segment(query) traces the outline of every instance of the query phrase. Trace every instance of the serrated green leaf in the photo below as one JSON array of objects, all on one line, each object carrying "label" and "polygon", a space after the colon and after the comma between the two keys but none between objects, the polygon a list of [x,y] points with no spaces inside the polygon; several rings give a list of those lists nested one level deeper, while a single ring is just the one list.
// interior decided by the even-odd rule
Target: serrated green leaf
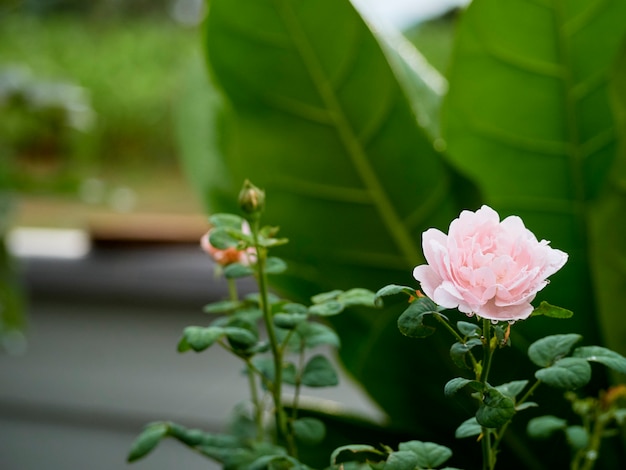
[{"label": "serrated green leaf", "polygon": [[402,450],[390,453],[383,467],[382,466],[383,470],[414,470],[416,467],[418,461],[418,457],[412,451],[406,451]]},{"label": "serrated green leaf", "polygon": [[[270,382],[274,382],[276,378],[274,360],[270,357],[261,357],[257,356],[252,359],[252,363],[257,370]],[[284,362],[282,369],[282,382],[291,385],[295,385],[297,373],[296,366],[291,362]],[[263,382],[263,386],[265,389],[265,385]]]},{"label": "serrated green leaf", "polygon": [[211,327],[188,326],[183,330],[183,339],[179,342],[178,351],[183,352],[190,348],[197,352],[203,351],[214,344],[214,343],[225,335],[224,328],[211,326]]},{"label": "serrated green leaf", "polygon": [[432,468],[436,468],[440,466],[452,456],[452,452],[448,447],[430,442],[424,442],[416,440],[405,442],[399,444],[399,449],[402,451],[409,451],[414,453],[417,457],[417,464],[420,468],[424,468],[428,469]]},{"label": "serrated green leaf", "polygon": [[534,418],[529,421],[527,425],[527,433],[532,437],[538,439],[545,439],[551,436],[556,431],[564,430],[567,425],[567,421],[563,419],[551,415],[547,415]]},{"label": "serrated green leaf", "polygon": [[545,301],[542,301],[538,307],[533,310],[531,316],[538,316],[542,315],[547,317],[565,319],[573,317],[573,312],[570,310],[555,306],[552,305]]},{"label": "serrated green leaf", "polygon": [[523,403],[515,406],[516,411],[523,411],[527,409],[537,407],[539,406],[538,403],[534,402],[527,401]]},{"label": "serrated green leaf", "polygon": [[572,357],[582,358],[588,361],[600,363],[614,370],[623,374],[626,374],[626,358],[619,354],[609,349],[598,346],[585,346],[576,348],[572,354]]},{"label": "serrated green leaf", "polygon": [[[250,302],[260,306],[261,304],[261,296],[257,291],[252,293],[246,294],[244,298],[246,302]],[[269,291],[268,296],[268,303],[272,306],[281,302],[281,299],[275,294]]]},{"label": "serrated green leaf", "polygon": [[591,368],[585,359],[566,357],[556,361],[554,364],[549,367],[538,370],[535,374],[535,377],[545,383],[554,387],[569,390],[577,389],[587,384],[591,378]]},{"label": "serrated green leaf", "polygon": [[567,355],[571,350],[575,343],[579,342],[583,337],[578,334],[558,334],[544,337],[531,344],[528,350],[528,356],[532,362],[541,367],[548,367],[557,360]]},{"label": "serrated green leaf", "polygon": [[416,296],[416,289],[411,287],[392,284],[381,288],[375,293],[375,297],[374,301],[378,303],[383,297],[404,293],[410,297]]},{"label": "serrated green leaf", "polygon": [[233,326],[225,327],[224,326],[223,331],[226,336],[231,344],[238,349],[246,349],[256,344],[258,340],[258,336],[253,332],[247,329]]},{"label": "serrated green leaf", "polygon": [[577,425],[573,426],[569,426],[565,428],[565,434],[568,442],[574,451],[579,450],[586,448],[589,443],[590,435],[584,427]]},{"label": "serrated green leaf", "polygon": [[507,423],[512,418],[516,411],[513,399],[503,394],[495,388],[486,388],[483,392],[482,402],[476,414],[477,422],[482,426],[490,428],[497,428]]},{"label": "serrated green leaf", "polygon": [[286,455],[263,455],[252,462],[247,468],[247,470],[305,470],[306,467],[293,457]]},{"label": "serrated green leaf", "polygon": [[292,422],[292,426],[295,437],[299,441],[309,445],[314,445],[320,443],[324,438],[326,434],[325,424],[321,420],[314,418],[301,418]]},{"label": "serrated green leaf", "polygon": [[328,326],[321,323],[313,322],[303,322],[297,326],[296,331],[299,337],[303,339],[307,348],[313,348],[322,345],[330,345],[339,348],[340,346],[340,338],[334,330]]},{"label": "serrated green leaf", "polygon": [[308,316],[307,313],[279,313],[273,316],[273,321],[276,326],[280,328],[288,329],[292,329],[296,327],[301,323],[307,320]]},{"label": "serrated green leaf", "polygon": [[445,384],[444,389],[444,393],[447,397],[453,395],[463,388],[469,385],[471,386],[473,390],[479,391],[483,389],[485,386],[478,381],[459,377],[452,379]]},{"label": "serrated green leaf", "polygon": [[225,249],[237,247],[239,244],[239,240],[232,235],[232,229],[221,227],[212,229],[209,233],[209,240],[212,246],[218,249]]},{"label": "serrated green leaf", "polygon": [[281,310],[286,313],[294,313],[305,314],[308,312],[308,308],[304,305],[296,303],[287,303],[282,306]]},{"label": "serrated green leaf", "polygon": [[133,462],[142,458],[152,451],[167,434],[169,429],[167,423],[154,423],[147,426],[132,444],[131,449],[126,460],[129,462]]},{"label": "serrated green leaf", "polygon": [[[356,457],[358,456],[349,454],[362,454],[363,456],[361,461],[365,460],[366,457],[371,456],[378,457],[379,461],[385,458],[386,454],[378,449],[370,445],[356,444],[337,447],[332,453],[330,459],[330,465],[336,465],[342,462],[353,461],[348,457]],[[343,453],[346,458],[338,459]]]},{"label": "serrated green leaf", "polygon": [[424,324],[424,317],[427,315],[439,315],[437,305],[429,299],[425,297],[420,297],[411,303],[398,319],[398,328],[403,335],[414,338],[423,338],[432,335],[435,331],[435,327]]},{"label": "serrated green leaf", "polygon": [[517,380],[500,385],[495,387],[498,391],[507,396],[515,400],[518,394],[522,392],[522,391],[528,384],[528,380]]},{"label": "serrated green leaf", "polygon": [[468,369],[472,367],[467,360],[467,355],[473,347],[482,345],[482,341],[478,338],[473,338],[468,341],[464,343],[457,342],[452,345],[450,351],[450,355],[454,363],[459,367]]},{"label": "serrated green leaf", "polygon": [[209,217],[209,222],[212,227],[228,228],[241,230],[244,220],[243,218],[237,215],[228,213],[217,213],[219,214],[214,214]]},{"label": "serrated green leaf", "polygon": [[228,279],[236,279],[251,276],[255,274],[254,269],[249,266],[238,263],[231,263],[223,267],[223,272],[224,276]]},{"label": "serrated green leaf", "polygon": [[477,421],[475,417],[471,417],[465,421],[456,429],[455,433],[455,437],[459,439],[464,438],[478,436],[482,433],[482,427]]},{"label": "serrated green leaf", "polygon": [[309,314],[314,315],[324,316],[324,317],[336,315],[340,313],[344,310],[344,305],[338,301],[330,300],[322,303],[317,303],[311,306],[308,310]]},{"label": "serrated green leaf", "polygon": [[375,293],[367,289],[361,288],[354,288],[346,291],[340,294],[336,299],[346,307],[358,306],[375,307],[374,299],[375,297]]},{"label": "serrated green leaf", "polygon": [[311,387],[320,387],[335,386],[339,384],[339,379],[334,367],[326,357],[322,355],[314,355],[305,365],[301,378],[302,384]]},{"label": "serrated green leaf", "polygon": [[287,263],[280,258],[274,257],[268,257],[266,261],[265,272],[268,274],[280,274],[284,273],[287,269]]},{"label": "serrated green leaf", "polygon": [[338,296],[344,292],[337,289],[331,291],[318,294],[312,297],[311,298],[312,303],[317,304],[325,303],[330,301],[337,300]]},{"label": "serrated green leaf", "polygon": [[466,337],[479,337],[482,331],[481,327],[477,324],[463,321],[458,321],[456,325],[461,334]]}]

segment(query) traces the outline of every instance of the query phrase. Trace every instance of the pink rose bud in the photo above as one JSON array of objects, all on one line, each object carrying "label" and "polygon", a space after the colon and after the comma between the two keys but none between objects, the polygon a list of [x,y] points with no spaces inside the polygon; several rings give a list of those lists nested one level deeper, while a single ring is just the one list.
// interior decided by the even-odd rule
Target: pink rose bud
[{"label": "pink rose bud", "polygon": [[[223,266],[226,266],[233,263],[239,263],[247,266],[256,261],[256,252],[254,248],[248,248],[244,250],[240,250],[235,247],[231,247],[224,249],[219,249],[213,246],[210,242],[210,231],[201,237],[201,246],[204,251],[212,257],[215,262]],[[249,224],[245,220],[242,226],[242,232],[249,235],[251,233]]]},{"label": "pink rose bud", "polygon": [[423,233],[423,251],[428,264],[417,266],[412,273],[419,282],[425,294],[441,307],[456,308],[470,316],[474,314],[495,321],[514,321],[528,318],[533,310],[531,303],[538,292],[548,284],[547,278],[559,270],[567,261],[568,255],[562,251],[550,247],[548,241],[539,241],[524,225],[518,216],[510,216],[501,221],[498,214],[491,208],[485,205],[475,212],[464,211],[450,225],[448,235],[436,229],[430,229]]}]

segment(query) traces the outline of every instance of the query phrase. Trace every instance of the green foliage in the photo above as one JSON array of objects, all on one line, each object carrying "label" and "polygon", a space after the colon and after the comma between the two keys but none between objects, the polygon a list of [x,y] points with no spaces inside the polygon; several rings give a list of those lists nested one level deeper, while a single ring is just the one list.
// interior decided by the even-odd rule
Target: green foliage
[{"label": "green foliage", "polygon": [[470,437],[478,436],[482,433],[482,428],[475,417],[471,417],[463,422],[455,431],[455,437],[458,439]]},{"label": "green foliage", "polygon": [[[228,267],[239,263],[226,264],[224,273],[230,284],[228,300],[220,300],[205,306],[204,311],[212,315],[219,314],[207,327],[187,326],[178,344],[178,351],[182,353],[189,351],[201,352],[217,344],[243,361],[250,391],[250,402],[246,403],[248,412],[237,409],[232,434],[221,439],[198,430],[188,430],[172,423],[156,423],[148,426],[137,439],[128,457],[130,462],[143,458],[165,437],[171,436],[206,456],[223,464],[224,468],[235,470],[308,468],[297,457],[297,444],[318,445],[326,438],[326,427],[321,420],[311,416],[298,417],[300,392],[303,386],[318,388],[338,385],[339,377],[331,361],[322,354],[308,354],[309,349],[322,345],[339,346],[338,336],[330,327],[314,321],[315,317],[335,315],[355,307],[375,307],[375,293],[363,288],[330,291],[312,296],[310,307],[269,294],[266,279],[268,273],[282,271],[285,262],[275,257],[268,257],[268,249],[284,243],[283,239],[274,238],[279,230],[275,227],[261,226],[259,210],[250,210],[249,201],[243,201],[249,212],[247,221],[228,214],[216,214],[211,219],[213,227],[209,233],[210,243],[214,249],[209,254],[225,249],[250,252],[248,268],[257,281],[259,292],[249,294],[240,299],[232,277],[225,274]],[[282,385],[292,385],[291,412],[287,414]],[[274,417],[274,428],[265,425],[265,414]],[[261,397],[260,392],[271,395],[271,403]]]},{"label": "green foliage", "polygon": [[537,316],[542,315],[553,318],[570,318],[573,316],[573,312],[569,310],[559,307],[554,306],[550,304],[543,300],[538,307],[533,310],[531,316]]},{"label": "green foliage", "polygon": [[544,337],[538,340],[531,345],[528,350],[528,355],[532,362],[541,367],[548,367],[561,357],[568,355],[573,346],[582,339],[582,336],[575,334],[561,334]]},{"label": "green foliage", "polygon": [[[608,91],[609,77],[626,25],[617,19],[626,15],[626,3],[616,2],[606,5],[600,0],[581,3],[568,1],[559,6],[549,3],[539,7],[532,3],[520,1],[507,2],[506,8],[495,0],[476,0],[462,15],[456,32],[455,45],[449,71],[449,91],[442,109],[444,137],[447,143],[447,155],[454,164],[478,183],[486,201],[501,213],[520,215],[528,227],[571,255],[568,264],[554,279],[550,287],[550,297],[557,304],[581,313],[569,322],[575,332],[583,333],[591,341],[599,341],[604,330],[603,318],[612,316],[610,312],[600,310],[594,302],[594,296],[604,297],[605,283],[590,280],[590,262],[595,262],[592,251],[597,243],[608,249],[606,237],[598,233],[593,243],[588,243],[596,203],[616,162],[616,125]],[[536,339],[542,333],[555,333],[558,326],[538,322],[526,322],[517,330],[527,338]],[[625,343],[614,341],[609,346],[619,351]]]},{"label": "green foliage", "polygon": [[398,327],[401,333],[408,337],[417,338],[423,338],[429,336],[435,332],[435,327],[424,324],[425,316],[430,315],[437,316],[441,316],[440,309],[436,304],[426,297],[421,297],[411,303],[398,319]]},{"label": "green foliage", "polygon": [[497,388],[487,387],[482,393],[482,401],[476,414],[476,420],[482,426],[488,428],[498,428],[506,424],[512,418],[515,413],[515,403],[513,399],[498,390]]},{"label": "green foliage", "polygon": [[626,374],[626,358],[619,354],[609,349],[597,346],[578,347],[573,353],[572,356],[578,358],[582,358],[588,361],[600,363],[622,374]]},{"label": "green foliage", "polygon": [[[127,458],[128,462],[134,462],[146,456],[166,437],[171,437],[194,450],[221,463],[224,468],[236,469],[241,468],[250,468],[257,463],[266,462],[266,459],[286,458],[285,450],[280,447],[264,442],[256,442],[241,438],[234,435],[209,433],[196,429],[189,429],[175,423],[167,422],[150,423],[136,439]],[[265,468],[263,465],[258,468]]]},{"label": "green foliage", "polygon": [[168,433],[169,429],[166,423],[155,423],[147,426],[136,439],[132,446],[127,459],[130,462],[138,460],[144,457],[153,450]]},{"label": "green foliage", "polygon": [[338,384],[338,376],[334,368],[328,359],[322,355],[315,355],[305,365],[302,375],[302,384],[311,387],[321,387],[334,386]]},{"label": "green foliage", "polygon": [[417,466],[424,468],[436,468],[440,466],[452,457],[452,452],[449,448],[433,443],[414,440],[402,443],[398,447],[400,451],[411,451],[417,458]]},{"label": "green foliage", "polygon": [[[104,174],[114,180],[131,180],[129,173],[141,171],[142,178],[146,179],[146,169],[158,167],[173,168],[177,152],[170,128],[172,119],[171,104],[179,89],[180,69],[198,50],[197,31],[183,28],[165,17],[138,17],[128,20],[101,21],[88,18],[77,19],[70,16],[29,16],[4,12],[0,32],[0,71],[8,67],[24,68],[38,82],[53,84],[67,82],[81,86],[77,90],[86,97],[86,104],[93,109],[93,124],[82,131],[62,128],[54,130],[57,136],[63,135],[62,145],[56,149],[54,155],[41,156],[42,147],[34,148],[35,144],[45,146],[46,136],[40,133],[20,145],[19,152],[23,181],[31,169],[30,158],[53,158],[54,165],[60,166],[60,172],[49,172],[52,161],[38,169],[48,175],[35,180],[38,185],[22,189],[31,191],[54,190],[68,191],[68,177],[74,191],[77,178]],[[12,132],[3,135],[3,142],[19,134]],[[41,154],[32,155],[34,149]]]},{"label": "green foliage", "polygon": [[367,462],[371,468],[379,470],[409,470],[432,469],[438,468],[451,458],[453,452],[448,448],[435,443],[413,440],[399,443],[397,452],[387,446],[381,449],[368,445],[349,445],[336,448],[331,457],[331,467],[348,462]]},{"label": "green foliage", "polygon": [[588,362],[583,359],[573,358],[563,358],[557,360],[548,367],[539,370],[535,373],[535,377],[545,383],[551,386],[568,390],[577,389],[587,384],[591,378],[591,368]]},{"label": "green foliage", "polygon": [[565,429],[567,424],[566,420],[550,415],[543,416],[534,418],[529,421],[527,427],[527,432],[532,438],[543,439],[550,437],[556,431]]},{"label": "green foliage", "polygon": [[308,445],[314,445],[320,443],[324,438],[326,433],[324,424],[321,420],[314,418],[301,418],[293,422],[292,426],[296,439]]}]

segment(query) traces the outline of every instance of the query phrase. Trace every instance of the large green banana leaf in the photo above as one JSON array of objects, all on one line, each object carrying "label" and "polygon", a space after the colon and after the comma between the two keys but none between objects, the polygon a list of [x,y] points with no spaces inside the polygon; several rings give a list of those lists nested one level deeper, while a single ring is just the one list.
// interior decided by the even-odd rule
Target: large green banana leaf
[{"label": "large green banana leaf", "polygon": [[503,214],[518,213],[539,237],[551,240],[553,246],[569,253],[570,259],[565,268],[555,276],[545,294],[550,301],[573,310],[576,316],[566,324],[547,320],[526,322],[516,331],[530,338],[565,329],[583,333],[588,342],[601,342],[601,332],[595,315],[594,292],[589,273],[588,250],[588,230],[591,205],[603,187],[615,155],[615,125],[607,91],[608,74],[626,27],[626,2],[597,0],[579,1],[475,0],[465,13],[459,26],[449,75],[450,89],[443,108],[443,130],[450,157],[459,168],[478,182],[486,200]]},{"label": "large green banana leaf", "polygon": [[[593,272],[598,294],[599,314],[601,319],[602,331],[608,345],[624,354],[626,350],[626,323],[624,319],[626,300],[626,127],[626,44],[624,44],[618,57],[612,80],[612,95],[616,118],[616,133],[619,138],[618,156],[612,168],[610,178],[605,190],[591,211],[591,257]],[[623,382],[626,378],[618,377]]]},{"label": "large green banana leaf", "polygon": [[[289,262],[289,275],[275,285],[300,298],[325,290],[360,286],[376,289],[388,283],[415,284],[411,276],[412,267],[423,261],[420,248],[422,231],[432,226],[445,228],[461,208],[455,188],[459,186],[422,128],[417,124],[413,109],[377,40],[347,0],[212,0],[209,12],[206,38],[210,69],[229,102],[233,125],[232,140],[225,162],[233,182],[248,178],[267,191],[266,223],[281,224],[281,233],[293,241],[277,254]],[[453,428],[466,417],[458,411],[442,413],[443,385],[455,372],[448,358],[448,339],[442,333],[431,340],[419,341],[402,338],[397,329],[398,308],[379,311],[352,312],[335,320],[343,341],[341,356],[345,365],[389,415],[394,426],[411,429],[436,441],[439,435],[449,440]]]},{"label": "large green banana leaf", "polygon": [[[567,322],[537,318],[514,326],[513,346],[522,349],[527,342],[547,334],[569,331],[582,333],[587,344],[604,344],[624,353],[626,340],[621,328],[606,336],[605,317],[618,312],[598,312],[595,298],[607,298],[598,277],[592,280],[590,260],[590,231],[598,197],[602,192],[616,153],[616,130],[607,87],[610,70],[626,28],[626,2],[597,0],[579,1],[474,0],[459,22],[449,74],[449,91],[442,109],[442,130],[449,156],[456,166],[478,183],[487,202],[503,215],[518,214],[538,236],[552,241],[552,245],[569,253],[571,259],[540,297],[573,310],[575,317]],[[603,266],[595,270],[606,275],[614,287],[622,281]],[[596,230],[594,242],[609,250],[604,234]],[[558,414],[565,411],[562,405],[549,411]],[[617,205],[604,209],[615,216]],[[612,247],[618,247],[622,240],[612,240]],[[595,386],[604,386],[604,380],[600,377]],[[616,256],[605,251],[607,259]]]}]

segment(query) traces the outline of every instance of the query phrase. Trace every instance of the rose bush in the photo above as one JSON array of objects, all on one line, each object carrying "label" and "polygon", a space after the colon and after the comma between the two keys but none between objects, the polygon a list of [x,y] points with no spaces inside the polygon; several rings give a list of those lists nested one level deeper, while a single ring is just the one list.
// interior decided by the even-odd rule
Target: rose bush
[{"label": "rose bush", "polygon": [[463,313],[497,321],[504,320],[513,321],[525,319],[534,311],[531,304],[537,293],[547,285],[547,278],[560,269],[567,261],[568,255],[560,250],[551,248],[546,240],[539,241],[517,216],[510,216],[501,221],[499,215],[490,207],[483,205],[477,212],[464,211],[450,225],[448,235],[436,229],[430,229],[423,233],[423,249],[427,264],[415,267],[413,275],[420,282],[424,293],[436,303],[446,308],[457,308]]}]

